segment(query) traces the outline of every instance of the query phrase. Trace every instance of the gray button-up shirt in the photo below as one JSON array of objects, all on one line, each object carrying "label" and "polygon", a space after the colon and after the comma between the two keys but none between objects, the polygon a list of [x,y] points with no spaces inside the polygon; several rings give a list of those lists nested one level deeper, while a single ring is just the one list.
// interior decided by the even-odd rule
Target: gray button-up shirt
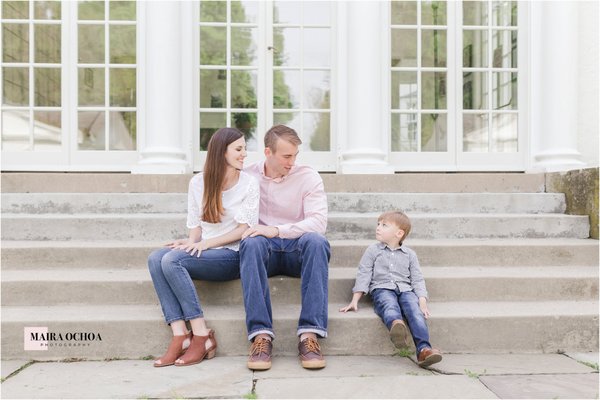
[{"label": "gray button-up shirt", "polygon": [[375,289],[382,288],[394,290],[397,288],[402,292],[413,290],[418,297],[428,297],[423,275],[415,252],[409,248],[403,245],[396,249],[392,250],[384,243],[379,242],[369,246],[361,259],[353,292],[359,292],[370,293]]}]

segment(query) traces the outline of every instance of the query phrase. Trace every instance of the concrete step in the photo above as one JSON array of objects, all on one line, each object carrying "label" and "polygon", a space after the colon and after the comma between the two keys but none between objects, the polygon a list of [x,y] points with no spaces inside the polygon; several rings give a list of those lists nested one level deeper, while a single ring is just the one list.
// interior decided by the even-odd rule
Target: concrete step
[{"label": "concrete step", "polygon": [[[515,301],[582,300],[598,299],[598,267],[572,267],[423,267],[423,273],[426,279],[430,299],[434,301]],[[86,304],[90,305],[107,304],[115,305],[138,304],[157,304],[158,300],[148,271],[140,269],[93,269],[81,270],[58,269],[54,270],[10,270],[2,272],[2,304],[6,306]],[[226,282],[214,282],[194,281],[202,305],[243,305],[243,299],[240,280]],[[342,306],[349,302],[356,275],[357,268],[332,268],[329,272],[329,304]],[[301,304],[300,278],[277,276],[269,279],[272,301],[277,304]]]},{"label": "concrete step", "polygon": [[[166,240],[187,236],[184,214],[138,214],[75,214],[71,215],[49,214],[32,215],[26,214],[4,214],[2,220],[2,240]],[[551,214],[411,214],[412,226],[411,237],[421,239],[462,238],[589,238],[589,217],[582,216]],[[378,213],[329,213],[327,235],[330,240],[343,239],[368,239],[373,237]]]},{"label": "concrete step", "polygon": [[[401,209],[409,213],[564,213],[566,207],[564,194],[550,193],[335,193],[328,193],[329,210],[341,212],[381,212],[393,209]],[[69,214],[86,213],[185,213],[187,209],[187,195],[182,193],[31,193],[2,193],[2,213],[36,214],[53,213]]]},{"label": "concrete step", "polygon": [[[422,266],[503,266],[507,267],[520,266],[567,266],[572,265],[599,266],[599,241],[591,239],[419,239],[409,238],[406,243],[411,248],[416,251]],[[119,268],[147,268],[147,257],[153,250],[162,246],[163,242],[151,241],[10,241],[4,240],[1,244],[1,262],[3,271],[10,269],[66,269],[115,268],[115,260],[119,260]],[[356,267],[367,246],[374,240],[330,240],[332,255],[329,267]]]},{"label": "concrete step", "polygon": [[[368,193],[386,192],[395,193],[401,192],[422,193],[477,193],[481,192],[498,193],[533,193],[545,191],[545,174],[503,173],[409,173],[387,175],[343,175],[322,173],[322,178],[327,192],[345,192]],[[138,175],[126,173],[4,173],[0,175],[2,179],[2,192],[7,193],[40,192],[49,193],[100,193],[104,192],[139,193],[161,192],[166,193],[186,193],[191,175]]]},{"label": "concrete step", "polygon": [[[2,307],[2,358],[43,359],[127,357],[132,358],[163,354],[169,340],[170,331],[162,319],[159,307],[151,305],[121,305],[77,306],[72,305],[57,307]],[[598,301],[552,301],[548,302],[473,302],[430,303],[431,316],[429,323],[432,344],[446,352],[506,353],[511,352],[549,353],[560,351],[596,351],[598,347]],[[358,313],[339,313],[337,305],[329,305],[329,336],[322,343],[325,355],[388,355],[394,352],[387,331],[368,304],[363,303]],[[248,348],[243,307],[213,306],[205,308],[205,316],[209,326],[216,331],[220,355],[246,355]],[[295,334],[299,312],[299,305],[277,305],[273,310],[276,336],[274,352],[278,355],[294,355],[297,341]],[[51,342],[47,351],[24,352],[22,345],[25,327],[48,327],[49,332],[60,333],[79,332],[99,334],[102,340],[83,342]]]}]

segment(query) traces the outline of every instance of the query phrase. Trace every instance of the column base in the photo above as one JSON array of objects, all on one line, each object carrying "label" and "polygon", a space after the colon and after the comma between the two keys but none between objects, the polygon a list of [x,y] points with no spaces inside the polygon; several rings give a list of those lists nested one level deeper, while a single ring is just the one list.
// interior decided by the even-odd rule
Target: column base
[{"label": "column base", "polygon": [[580,160],[581,154],[575,150],[549,150],[536,154],[534,157],[534,163],[532,166],[532,171],[539,172],[557,172],[583,168],[587,165]]},{"label": "column base", "polygon": [[342,158],[338,172],[342,174],[394,174],[394,169],[385,160],[387,155],[376,149],[362,149],[360,150],[354,150],[343,153]]},{"label": "column base", "polygon": [[138,164],[131,169],[131,174],[186,174],[192,172],[192,167],[186,160],[186,154],[175,148],[151,148],[143,151],[140,154],[141,159]]}]

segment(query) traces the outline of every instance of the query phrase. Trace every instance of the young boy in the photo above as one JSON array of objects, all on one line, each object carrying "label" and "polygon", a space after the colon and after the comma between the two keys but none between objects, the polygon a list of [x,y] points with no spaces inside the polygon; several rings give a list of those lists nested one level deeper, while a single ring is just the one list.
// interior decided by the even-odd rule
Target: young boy
[{"label": "young boy", "polygon": [[408,348],[408,330],[403,317],[410,328],[417,352],[418,365],[424,367],[442,361],[441,351],[433,348],[429,342],[429,334],[426,320],[430,315],[427,305],[427,292],[417,257],[414,251],[402,245],[411,228],[410,219],[401,211],[390,211],[382,214],[378,219],[376,238],[379,242],[368,247],[361,259],[350,304],[340,309],[340,313],[351,310],[358,311],[358,302],[364,293],[370,293],[373,299],[375,312],[379,315],[389,330],[391,340],[397,348]]}]

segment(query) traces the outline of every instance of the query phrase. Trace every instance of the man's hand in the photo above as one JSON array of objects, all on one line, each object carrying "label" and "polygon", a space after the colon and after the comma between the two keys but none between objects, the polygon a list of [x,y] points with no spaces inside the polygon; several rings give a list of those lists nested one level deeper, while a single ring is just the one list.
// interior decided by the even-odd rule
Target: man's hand
[{"label": "man's hand", "polygon": [[279,231],[277,227],[271,226],[260,225],[256,225],[249,228],[242,234],[242,239],[249,237],[263,236],[267,238],[271,238],[279,236]]},{"label": "man's hand", "polygon": [[344,312],[345,313],[348,311],[358,311],[358,306],[357,302],[352,302],[345,307],[339,309],[340,312]]},{"label": "man's hand", "polygon": [[419,306],[426,320],[427,319],[430,317],[430,313],[428,309],[427,303],[427,299],[424,297],[419,297]]}]

